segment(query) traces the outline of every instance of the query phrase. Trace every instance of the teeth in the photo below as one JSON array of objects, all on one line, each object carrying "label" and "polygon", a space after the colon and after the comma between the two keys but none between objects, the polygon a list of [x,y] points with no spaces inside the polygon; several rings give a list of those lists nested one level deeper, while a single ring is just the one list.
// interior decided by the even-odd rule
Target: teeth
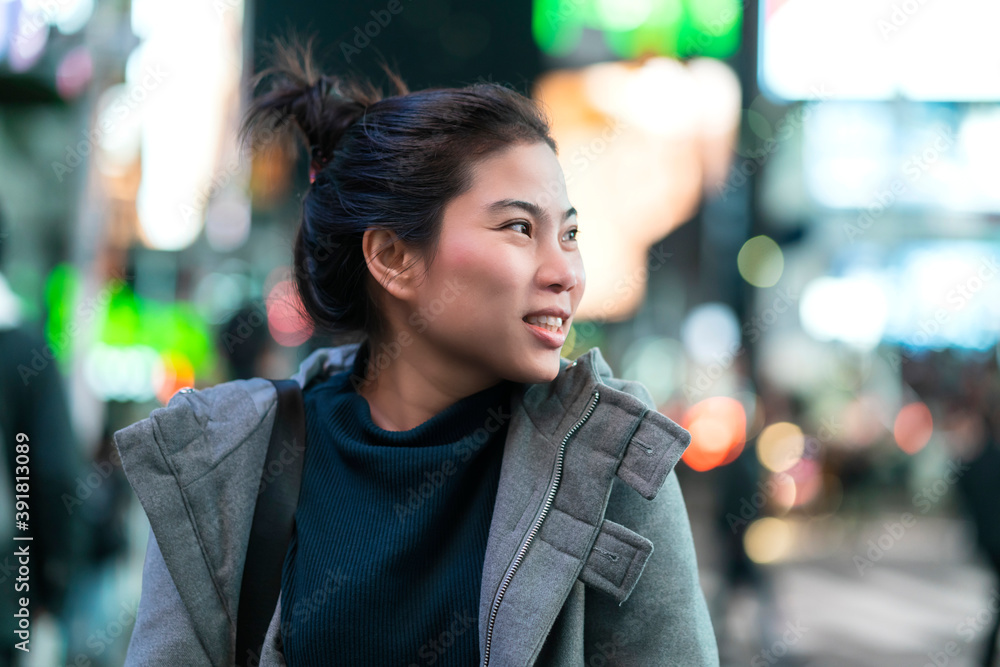
[{"label": "teeth", "polygon": [[554,332],[558,332],[561,329],[563,321],[561,317],[547,316],[532,316],[525,317],[525,321],[531,324],[540,326]]}]

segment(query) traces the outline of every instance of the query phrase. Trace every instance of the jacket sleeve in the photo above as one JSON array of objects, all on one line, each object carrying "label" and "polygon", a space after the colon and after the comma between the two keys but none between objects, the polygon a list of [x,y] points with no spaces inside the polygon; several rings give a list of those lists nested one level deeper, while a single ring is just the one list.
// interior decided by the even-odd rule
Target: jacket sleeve
[{"label": "jacket sleeve", "polygon": [[212,666],[211,661],[200,641],[187,611],[170,575],[151,529],[142,576],[142,588],[134,627],[126,654],[125,667],[134,667],[159,665]]},{"label": "jacket sleeve", "polygon": [[630,596],[619,606],[612,597],[595,590],[587,590],[585,606],[585,656],[587,665],[592,663],[593,656],[602,655],[607,665],[647,665],[693,667],[719,667],[719,657],[716,636],[700,584],[694,547],[686,507],[676,473],[671,470],[654,500],[647,500],[618,479],[614,480],[606,517],[634,529],[653,543],[653,550]]}]

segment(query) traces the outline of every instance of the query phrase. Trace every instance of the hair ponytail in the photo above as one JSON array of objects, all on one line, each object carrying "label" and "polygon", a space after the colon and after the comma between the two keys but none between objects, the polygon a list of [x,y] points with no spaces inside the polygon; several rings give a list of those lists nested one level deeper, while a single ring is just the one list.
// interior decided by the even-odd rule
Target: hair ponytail
[{"label": "hair ponytail", "polygon": [[[303,43],[294,38],[287,40],[276,38],[273,43],[272,65],[258,73],[251,80],[251,90],[255,90],[266,79],[271,78],[271,89],[254,99],[243,119],[240,130],[241,142],[267,131],[279,131],[290,121],[309,150],[311,171],[318,172],[330,161],[338,144],[349,127],[365,114],[367,109],[383,98],[383,94],[369,80],[335,76],[324,73],[318,68],[313,55],[313,37]],[[395,72],[385,69],[397,87],[397,94],[406,94],[409,90]]]}]

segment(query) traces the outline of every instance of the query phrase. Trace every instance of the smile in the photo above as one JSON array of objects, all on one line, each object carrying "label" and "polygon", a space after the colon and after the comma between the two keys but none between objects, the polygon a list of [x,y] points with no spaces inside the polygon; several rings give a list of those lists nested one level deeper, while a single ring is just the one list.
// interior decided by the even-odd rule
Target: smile
[{"label": "smile", "polygon": [[527,327],[539,342],[549,349],[559,349],[564,345],[567,336],[565,331],[568,321],[564,322],[561,318],[548,316],[543,317],[539,316],[532,316],[523,318]]},{"label": "smile", "polygon": [[524,317],[524,321],[530,324],[544,328],[549,331],[556,333],[560,332],[562,328],[563,322],[562,318],[553,316],[536,316],[535,315]]}]

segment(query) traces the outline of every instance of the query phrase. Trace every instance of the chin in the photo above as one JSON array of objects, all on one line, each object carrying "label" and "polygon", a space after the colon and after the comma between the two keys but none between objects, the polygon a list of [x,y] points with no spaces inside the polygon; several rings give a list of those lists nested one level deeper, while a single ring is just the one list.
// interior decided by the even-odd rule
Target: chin
[{"label": "chin", "polygon": [[559,350],[553,350],[550,360],[546,359],[540,359],[530,367],[523,370],[524,379],[520,380],[521,382],[538,384],[550,382],[557,377],[560,369],[560,360]]}]

